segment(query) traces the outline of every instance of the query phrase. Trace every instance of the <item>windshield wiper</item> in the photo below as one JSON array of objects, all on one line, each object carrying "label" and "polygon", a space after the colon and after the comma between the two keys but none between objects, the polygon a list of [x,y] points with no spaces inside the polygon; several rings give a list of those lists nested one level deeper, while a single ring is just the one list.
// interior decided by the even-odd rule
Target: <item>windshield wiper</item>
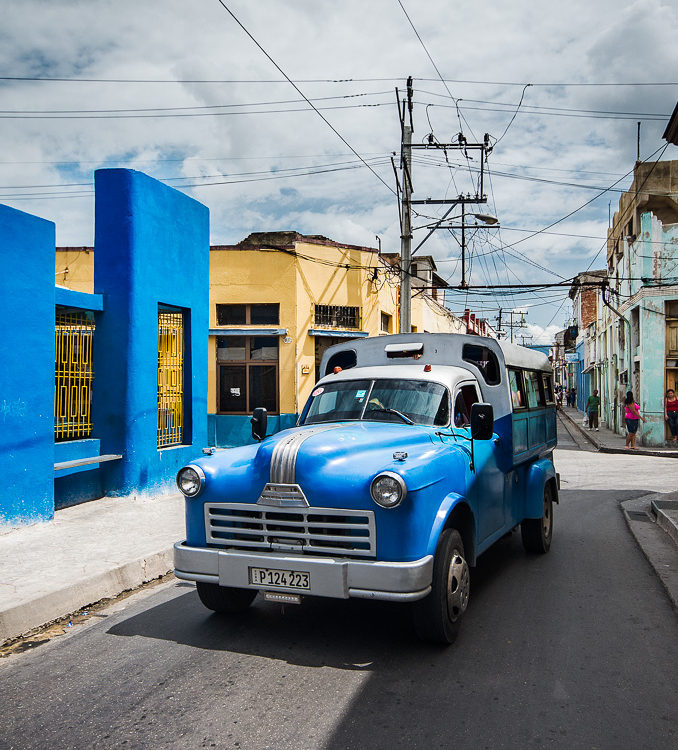
[{"label": "windshield wiper", "polygon": [[402,419],[405,423],[412,425],[416,424],[411,419],[401,412],[395,409],[391,408],[371,408],[365,413],[368,415],[374,412],[382,412],[396,415]]}]

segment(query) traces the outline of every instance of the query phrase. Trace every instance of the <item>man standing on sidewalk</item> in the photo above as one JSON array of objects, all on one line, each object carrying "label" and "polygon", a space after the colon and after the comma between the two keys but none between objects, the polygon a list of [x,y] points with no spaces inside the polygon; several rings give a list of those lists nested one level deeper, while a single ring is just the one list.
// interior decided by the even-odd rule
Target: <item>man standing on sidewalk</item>
[{"label": "man standing on sidewalk", "polygon": [[589,426],[589,430],[595,429],[597,432],[599,429],[598,423],[599,415],[600,399],[598,395],[598,390],[594,390],[592,395],[588,397],[586,405],[586,413],[588,414]]}]

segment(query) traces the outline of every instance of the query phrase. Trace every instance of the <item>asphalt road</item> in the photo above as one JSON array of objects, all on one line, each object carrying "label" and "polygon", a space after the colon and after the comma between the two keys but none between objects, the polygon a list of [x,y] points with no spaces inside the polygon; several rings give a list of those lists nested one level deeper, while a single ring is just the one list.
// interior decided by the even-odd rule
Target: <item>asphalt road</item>
[{"label": "asphalt road", "polygon": [[678,617],[624,522],[618,502],[651,490],[678,487],[678,461],[636,456],[611,456],[580,450],[570,436],[563,433],[556,461],[563,481],[551,552],[543,557],[526,556],[516,532],[484,555],[472,575],[471,603],[457,644],[444,650],[417,642],[404,607],[361,601],[306,600],[301,606],[286,608],[258,601],[245,615],[223,618],[203,609],[191,584],[172,581],[116,604],[63,637],[0,662],[0,748],[239,748],[243,749],[470,748],[662,749],[678,747]]}]

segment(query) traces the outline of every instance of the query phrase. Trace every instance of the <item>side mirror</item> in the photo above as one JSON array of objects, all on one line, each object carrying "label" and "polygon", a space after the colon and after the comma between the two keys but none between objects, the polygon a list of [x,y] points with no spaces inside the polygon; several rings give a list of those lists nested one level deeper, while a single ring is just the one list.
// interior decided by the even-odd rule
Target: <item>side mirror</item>
[{"label": "side mirror", "polygon": [[493,408],[491,404],[487,403],[474,403],[471,407],[471,412],[470,425],[472,438],[478,440],[490,440],[493,435],[494,423]]},{"label": "side mirror", "polygon": [[254,409],[252,417],[250,421],[252,425],[252,438],[258,441],[262,441],[266,437],[267,423],[267,411],[264,407],[259,407]]}]

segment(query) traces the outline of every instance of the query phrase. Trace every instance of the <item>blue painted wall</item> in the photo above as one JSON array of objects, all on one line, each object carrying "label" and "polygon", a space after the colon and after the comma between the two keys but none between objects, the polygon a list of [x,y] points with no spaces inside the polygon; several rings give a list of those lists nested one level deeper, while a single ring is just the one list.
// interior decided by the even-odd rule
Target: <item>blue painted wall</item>
[{"label": "blue painted wall", "polygon": [[550,349],[550,345],[545,345],[531,344],[526,347],[533,350],[538,351],[548,356]]},{"label": "blue painted wall", "polygon": [[[207,414],[207,423],[208,445],[225,448],[241,446],[255,443],[251,435],[251,415],[227,415]],[[295,426],[298,418],[298,414],[288,413],[277,415],[268,415],[267,426],[267,435],[271,435],[282,430]]]},{"label": "blue painted wall", "polygon": [[54,392],[54,310],[55,224],[0,204],[0,255],[3,265],[0,280],[0,301],[3,321],[3,355],[0,370],[0,508],[0,524],[30,523],[51,518],[53,514]]},{"label": "blue painted wall", "polygon": [[[209,211],[203,204],[139,172],[121,169],[96,171],[95,244],[94,291],[103,294],[105,313],[98,319],[94,355],[95,380],[93,402],[94,434],[101,439],[101,453],[122,453],[123,460],[102,465],[102,483],[107,494],[124,495],[143,490],[158,490],[172,487],[176,470],[207,446],[207,382],[209,271]],[[185,316],[185,418],[184,445],[157,449],[158,305],[182,308]]]},{"label": "blue painted wall", "polygon": [[576,364],[576,380],[577,396],[576,394],[577,408],[581,411],[585,411],[586,404],[591,392],[590,384],[591,378],[590,374],[583,372],[585,364],[585,341],[583,340],[576,346],[576,351],[578,356],[578,360]]}]

